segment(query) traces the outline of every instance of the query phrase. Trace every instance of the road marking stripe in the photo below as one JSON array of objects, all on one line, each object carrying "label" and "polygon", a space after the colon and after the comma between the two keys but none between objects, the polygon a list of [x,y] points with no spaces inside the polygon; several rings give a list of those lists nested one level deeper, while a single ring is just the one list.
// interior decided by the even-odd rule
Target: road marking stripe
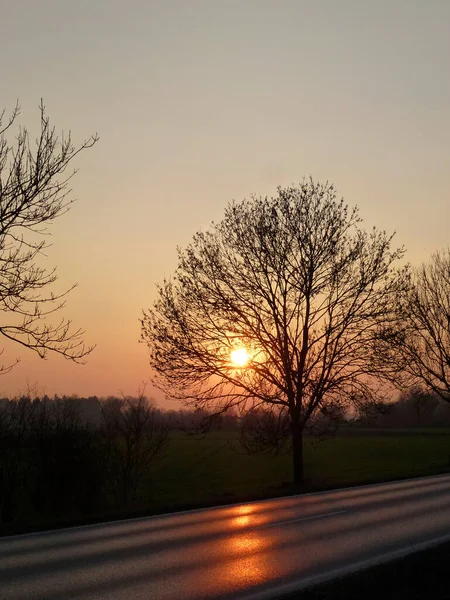
[{"label": "road marking stripe", "polygon": [[327,513],[294,519],[282,521],[259,526],[262,527],[270,527],[279,526],[296,522],[306,521],[316,519],[322,518],[339,514],[347,513],[347,510],[338,510],[340,511],[335,511]]}]

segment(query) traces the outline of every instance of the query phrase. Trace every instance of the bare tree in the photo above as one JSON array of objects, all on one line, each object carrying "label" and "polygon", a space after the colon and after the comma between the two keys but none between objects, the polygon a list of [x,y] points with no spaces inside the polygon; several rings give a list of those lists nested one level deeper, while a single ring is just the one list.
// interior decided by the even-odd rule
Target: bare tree
[{"label": "bare tree", "polygon": [[148,346],[155,384],[169,395],[196,407],[206,407],[218,412],[245,405],[245,410],[254,411],[261,407],[278,407],[268,418],[271,423],[278,422],[280,415],[287,415],[289,428],[280,419],[280,430],[289,432],[291,438],[294,483],[303,484],[303,435],[310,420],[322,413],[341,415],[347,405],[367,396],[379,401],[381,392],[380,378],[387,376],[389,367],[372,354],[380,327],[390,322],[394,295],[404,283],[405,272],[392,269],[395,262],[403,256],[403,249],[391,250],[392,237],[374,229],[368,234],[359,227],[360,220],[357,209],[350,210],[336,195],[333,186],[308,180],[296,187],[280,188],[275,198],[253,198],[228,205],[224,219],[206,232],[197,233],[188,247],[179,251],[178,267],[173,277],[158,288],[158,297],[153,307],[144,312],[142,320],[142,339]]},{"label": "bare tree", "polygon": [[104,401],[102,407],[102,432],[110,470],[109,474],[110,484],[117,504],[126,506],[136,501],[139,488],[148,473],[152,463],[161,452],[169,438],[167,422],[152,402],[141,393],[137,398],[126,398],[122,399],[114,398]]},{"label": "bare tree", "polygon": [[[69,196],[69,182],[75,171],[67,172],[70,163],[82,150],[92,147],[98,138],[94,135],[77,147],[73,145],[70,133],[59,137],[51,126],[42,101],[40,107],[40,132],[34,144],[27,129],[20,127],[14,132],[20,109],[17,105],[8,119],[4,111],[0,113],[0,309],[3,316],[0,325],[0,332],[3,336],[32,350],[44,358],[49,350],[53,351],[75,361],[81,361],[93,348],[83,345],[81,330],[72,331],[71,322],[63,319],[54,323],[49,322],[54,313],[64,306],[66,296],[71,289],[58,293],[49,291],[57,278],[56,269],[47,270],[39,264],[49,243],[43,238],[48,235],[47,226],[67,211],[73,201]],[[0,372],[8,371],[13,365],[0,367]],[[8,141],[8,133],[12,140]]]},{"label": "bare tree", "polygon": [[404,386],[423,385],[437,394],[445,401],[450,401],[450,248],[434,254],[429,262],[414,270],[411,274],[409,286],[400,290],[397,302],[397,321],[394,327],[388,327],[382,339],[384,346],[380,351],[384,351],[386,359],[397,365],[399,380]]},{"label": "bare tree", "polygon": [[411,407],[411,411],[413,414],[413,421],[414,425],[421,426],[431,425],[434,412],[439,403],[439,397],[435,394],[420,386],[415,386],[409,390],[401,398],[406,405]]}]

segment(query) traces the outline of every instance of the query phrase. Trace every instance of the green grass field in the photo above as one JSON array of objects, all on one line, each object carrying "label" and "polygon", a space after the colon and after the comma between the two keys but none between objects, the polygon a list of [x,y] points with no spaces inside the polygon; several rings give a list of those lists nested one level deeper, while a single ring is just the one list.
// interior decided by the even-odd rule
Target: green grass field
[{"label": "green grass field", "polygon": [[[233,449],[237,444],[233,434],[218,431],[200,439],[179,435],[173,436],[162,457],[155,466],[152,478],[152,494],[155,507],[172,508],[238,500],[242,498],[288,493],[291,476],[291,465],[289,456],[249,455],[238,453]],[[345,486],[443,472],[449,467],[450,444],[449,432],[441,429],[432,433],[412,430],[401,432],[366,432],[362,435],[342,433],[334,439],[326,440],[315,447],[307,440],[305,444],[306,489],[311,490]]]}]

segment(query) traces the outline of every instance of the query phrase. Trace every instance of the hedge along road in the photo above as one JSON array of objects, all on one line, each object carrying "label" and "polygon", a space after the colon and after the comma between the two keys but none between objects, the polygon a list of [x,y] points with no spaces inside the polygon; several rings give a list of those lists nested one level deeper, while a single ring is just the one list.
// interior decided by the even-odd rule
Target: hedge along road
[{"label": "hedge along road", "polygon": [[146,600],[193,599],[268,599],[374,564],[395,558],[450,538],[450,476],[444,475],[256,502],[42,533],[0,539],[0,599],[5,600],[36,600],[97,598]]}]

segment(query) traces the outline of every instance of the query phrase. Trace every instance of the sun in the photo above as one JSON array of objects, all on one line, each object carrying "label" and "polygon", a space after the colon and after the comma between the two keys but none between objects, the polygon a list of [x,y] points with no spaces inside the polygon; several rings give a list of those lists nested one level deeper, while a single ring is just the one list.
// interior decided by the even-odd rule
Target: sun
[{"label": "sun", "polygon": [[234,366],[238,367],[242,367],[246,365],[249,361],[249,357],[248,353],[246,349],[242,347],[243,348],[238,348],[231,351],[230,356],[231,361]]}]

